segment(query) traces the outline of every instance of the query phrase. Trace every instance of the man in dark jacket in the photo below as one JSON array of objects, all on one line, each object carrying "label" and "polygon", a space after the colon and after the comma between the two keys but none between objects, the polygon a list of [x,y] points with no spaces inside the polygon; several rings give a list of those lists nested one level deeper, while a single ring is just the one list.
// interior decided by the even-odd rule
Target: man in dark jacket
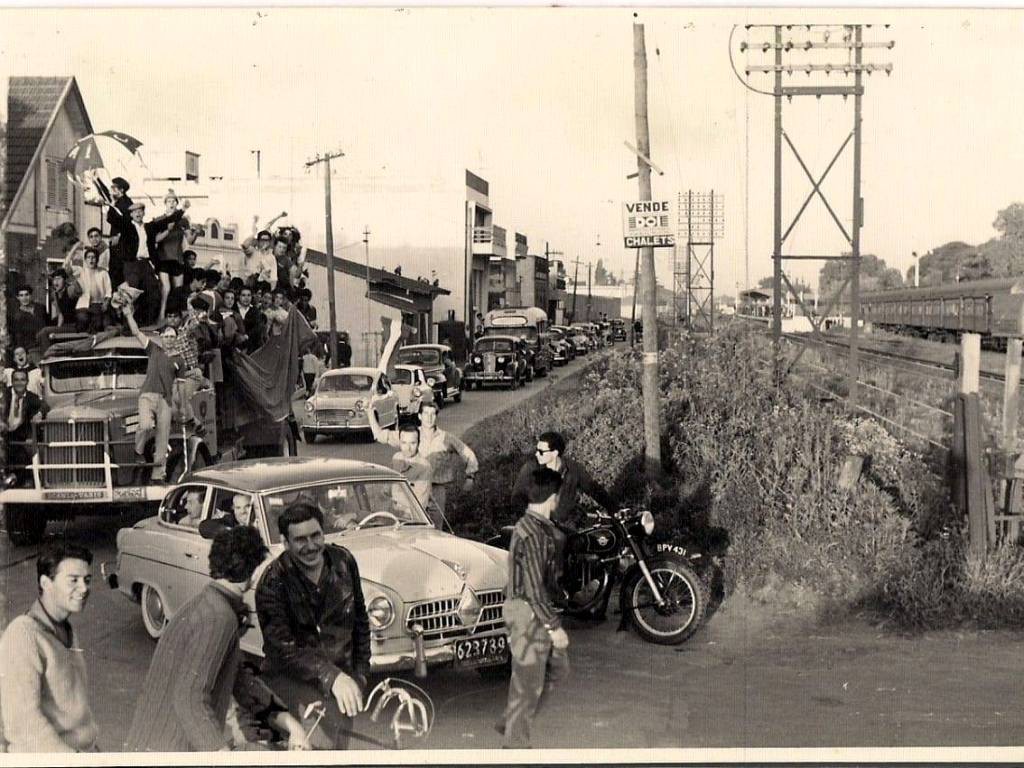
[{"label": "man in dark jacket", "polygon": [[44,418],[49,409],[44,400],[28,390],[28,372],[23,369],[15,369],[11,375],[11,386],[4,388],[0,404],[3,422],[0,432],[4,433],[7,446],[6,454],[16,477],[20,483],[27,478],[27,471],[23,467],[31,462],[32,449],[30,445],[23,445],[32,441],[34,422]]},{"label": "man in dark jacket", "polygon": [[322,511],[310,502],[296,501],[283,511],[277,523],[286,551],[267,568],[256,589],[255,603],[263,638],[265,679],[276,694],[287,704],[292,714],[301,719],[309,703],[324,701],[325,715],[309,740],[315,749],[346,749],[354,716],[361,712],[370,664],[370,632],[357,564],[349,551],[337,545],[325,546]]},{"label": "man in dark jacket", "polygon": [[132,259],[135,254],[134,250],[129,254],[125,235],[132,227],[130,216],[130,210],[133,201],[127,194],[130,187],[129,183],[122,177],[115,177],[111,182],[111,195],[113,199],[113,205],[108,208],[106,220],[110,227],[110,252],[109,273],[112,286],[118,287],[124,279],[124,262]]},{"label": "man in dark jacket", "polygon": [[167,625],[158,643],[129,730],[124,750],[166,752],[197,751],[210,752],[245,747],[230,738],[226,726],[229,705],[234,698],[239,723],[245,736],[245,726],[266,724],[288,733],[290,749],[309,748],[302,726],[242,660],[240,637],[247,627],[248,611],[242,597],[250,584],[253,573],[268,553],[258,533],[254,528],[240,527],[219,532],[210,547],[209,570],[213,581],[180,608]]},{"label": "man in dark jacket", "polygon": [[264,343],[266,335],[266,317],[262,311],[253,305],[253,289],[247,285],[239,289],[237,313],[243,326],[245,339],[243,349],[249,353],[255,352]]},{"label": "man in dark jacket", "polygon": [[585,493],[608,511],[615,511],[615,502],[607,491],[593,479],[587,468],[573,459],[564,456],[566,446],[564,438],[558,432],[545,432],[538,437],[534,457],[526,461],[519,472],[512,491],[513,512],[521,515],[526,509],[532,473],[543,466],[559,473],[563,478],[557,506],[551,517],[553,522],[570,532],[578,527],[579,517],[577,506],[580,491]]},{"label": "man in dark jacket", "polygon": [[16,305],[8,310],[8,331],[10,335],[11,349],[18,347],[25,347],[29,352],[33,362],[38,362],[42,352],[38,347],[38,334],[47,324],[47,312],[42,305],[33,301],[33,289],[31,285],[24,284],[17,287],[15,293],[17,301]]}]

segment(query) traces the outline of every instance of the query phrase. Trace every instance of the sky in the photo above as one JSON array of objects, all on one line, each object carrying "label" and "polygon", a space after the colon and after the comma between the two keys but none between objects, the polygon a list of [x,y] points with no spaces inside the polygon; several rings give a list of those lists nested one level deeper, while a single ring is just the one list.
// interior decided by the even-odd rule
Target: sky
[{"label": "sky", "polygon": [[[461,186],[465,168],[489,180],[496,224],[528,234],[532,252],[542,252],[545,240],[568,261],[601,259],[616,273],[631,273],[635,252],[622,247],[622,203],[639,199],[635,157],[623,142],[635,143],[632,9],[613,8],[294,9],[0,9],[0,109],[5,110],[8,75],[75,75],[96,130],[117,129],[139,137],[150,166],[189,149],[202,154],[200,173],[222,175],[248,191],[197,201],[197,209],[248,230],[253,213],[267,219],[285,205],[311,246],[323,243],[322,179],[303,165],[319,151],[343,149],[332,176],[335,246],[356,247],[369,226],[376,260],[388,266],[387,249],[404,244],[444,244],[448,222],[462,212],[440,211],[438,189]],[[956,239],[976,244],[990,238],[997,210],[1024,198],[1024,152],[1018,106],[1024,87],[1023,13],[1014,11],[930,10],[640,9],[647,47],[651,159],[664,173],[653,177],[654,198],[671,200],[688,189],[725,195],[725,237],[715,244],[716,294],[730,293],[771,273],[773,206],[773,98],[747,90],[729,63],[766,63],[762,55],[739,53],[739,40],[763,38],[743,24],[873,22],[865,34],[872,40],[895,40],[895,48],[865,51],[866,60],[893,64],[893,73],[864,77],[862,191],[865,215],[860,248],[905,271],[918,253]],[[853,126],[853,99],[803,97],[783,105],[783,126],[812,174],[820,175]],[[819,200],[814,199],[786,242],[786,253],[838,253],[848,248]],[[852,142],[821,186],[840,220],[850,230],[852,190]],[[784,230],[812,188],[792,153],[783,146]],[[815,285],[821,262],[788,262],[787,271]],[[672,285],[672,249],[656,251],[658,282]],[[411,227],[388,200],[419,209]],[[769,75],[750,76],[754,87],[770,87]],[[785,81],[800,86],[813,81],[799,72]],[[255,181],[255,148],[261,149],[261,180]],[[798,26],[785,34],[807,39]]]}]

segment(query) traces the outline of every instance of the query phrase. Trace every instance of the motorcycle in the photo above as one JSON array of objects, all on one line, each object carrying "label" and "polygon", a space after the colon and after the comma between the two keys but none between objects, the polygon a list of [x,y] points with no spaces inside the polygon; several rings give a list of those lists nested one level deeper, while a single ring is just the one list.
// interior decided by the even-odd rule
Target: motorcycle
[{"label": "motorcycle", "polygon": [[[619,604],[623,624],[632,627],[645,641],[666,645],[678,645],[690,638],[700,626],[721,583],[722,575],[717,556],[687,544],[667,542],[652,544],[650,538],[654,531],[654,517],[650,511],[622,509],[614,513],[598,511],[586,513],[591,522],[568,537],[563,562],[563,596],[567,615],[589,618],[603,617],[615,584],[619,584]],[[507,549],[512,529],[508,527],[493,543]]]}]

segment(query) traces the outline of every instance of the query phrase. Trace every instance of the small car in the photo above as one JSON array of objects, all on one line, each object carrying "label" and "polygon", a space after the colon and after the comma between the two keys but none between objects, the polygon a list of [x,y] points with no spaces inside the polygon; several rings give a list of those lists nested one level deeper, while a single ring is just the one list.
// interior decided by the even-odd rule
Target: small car
[{"label": "small car", "polygon": [[423,368],[428,382],[434,390],[437,402],[440,408],[449,400],[456,403],[461,402],[462,392],[462,375],[455,361],[453,351],[449,346],[441,344],[417,344],[404,346],[398,349],[395,358],[397,364],[417,365]]},{"label": "small car", "polygon": [[[166,494],[157,514],[118,532],[116,563],[104,563],[101,570],[108,585],[139,605],[143,625],[150,637],[159,638],[171,617],[209,582],[208,561],[210,546],[210,519],[231,517],[233,525],[253,525],[269,549],[269,556],[252,577],[255,585],[268,564],[285,549],[276,520],[287,506],[300,498],[316,504],[324,514],[326,542],[346,547],[357,560],[371,632],[371,671],[424,669],[446,664],[493,669],[508,660],[507,635],[502,614],[507,578],[507,554],[499,549],[434,529],[405,478],[386,467],[359,461],[307,457],[229,462],[188,474]],[[251,617],[240,644],[244,652],[262,657],[262,636],[254,606],[256,585],[243,595]],[[238,494],[249,499],[236,514],[233,509]]]},{"label": "small car", "polygon": [[620,319],[611,319],[611,336],[613,341],[627,341],[627,334],[625,322]]},{"label": "small car", "polygon": [[418,415],[424,399],[429,400],[433,398],[433,390],[427,380],[425,371],[421,366],[400,364],[395,366],[390,381],[399,401],[399,417]]},{"label": "small car", "polygon": [[511,389],[516,389],[526,380],[527,370],[527,362],[518,338],[513,336],[495,335],[488,334],[477,339],[467,361],[463,375],[463,381],[467,389],[471,389],[475,386],[482,388],[485,384],[505,384]]},{"label": "small car", "polygon": [[581,328],[577,327],[559,326],[559,330],[563,332],[574,348],[576,355],[585,355],[590,351],[593,345],[589,335]]},{"label": "small car", "polygon": [[336,434],[370,430],[365,408],[367,403],[372,403],[382,427],[386,428],[396,425],[399,419],[399,398],[393,389],[386,374],[374,368],[362,367],[330,369],[322,375],[316,386],[314,394],[305,401],[302,428],[302,433],[306,442],[312,444],[319,434]]}]

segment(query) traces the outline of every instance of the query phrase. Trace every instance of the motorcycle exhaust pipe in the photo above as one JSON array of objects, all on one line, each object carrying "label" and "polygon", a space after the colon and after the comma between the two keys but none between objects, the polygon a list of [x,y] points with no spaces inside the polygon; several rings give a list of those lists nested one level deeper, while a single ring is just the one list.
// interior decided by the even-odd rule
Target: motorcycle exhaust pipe
[{"label": "motorcycle exhaust pipe", "polygon": [[415,656],[415,664],[414,673],[417,678],[427,678],[427,668],[425,656],[423,637],[423,626],[415,623],[412,627]]}]

